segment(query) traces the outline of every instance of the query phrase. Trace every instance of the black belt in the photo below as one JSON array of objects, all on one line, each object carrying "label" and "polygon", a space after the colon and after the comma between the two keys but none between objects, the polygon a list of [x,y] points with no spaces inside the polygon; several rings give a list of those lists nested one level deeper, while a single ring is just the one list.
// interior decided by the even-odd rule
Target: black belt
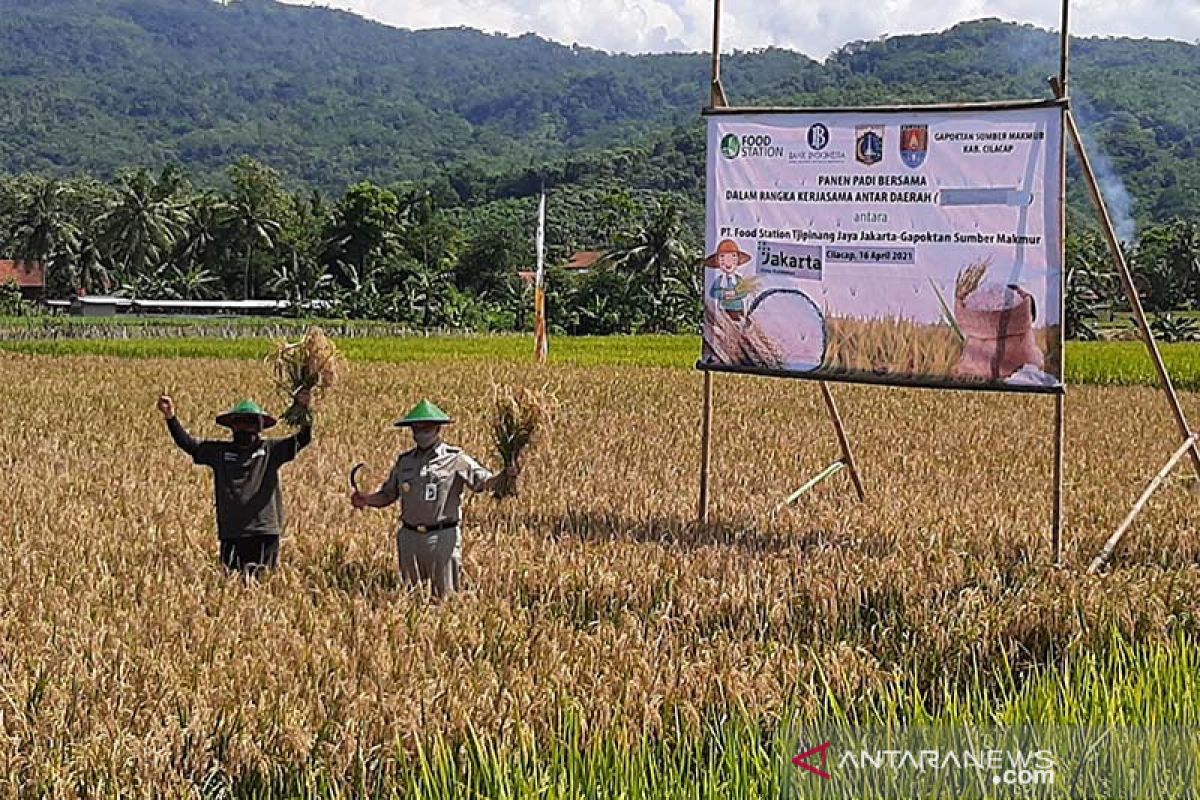
[{"label": "black belt", "polygon": [[406,522],[401,523],[403,528],[417,533],[424,534],[434,533],[458,527],[460,523],[457,521],[445,521],[431,525],[412,525]]}]

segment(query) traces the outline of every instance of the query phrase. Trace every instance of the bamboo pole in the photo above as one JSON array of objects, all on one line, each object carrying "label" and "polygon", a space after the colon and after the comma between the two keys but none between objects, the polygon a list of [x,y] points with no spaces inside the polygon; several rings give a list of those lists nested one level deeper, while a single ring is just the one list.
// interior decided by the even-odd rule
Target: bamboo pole
[{"label": "bamboo pole", "polygon": [[827,407],[833,421],[842,454],[842,459],[849,470],[851,478],[860,502],[865,501],[865,490],[851,451],[850,442],[831,391],[826,382],[820,381],[820,387]]},{"label": "bamboo pole", "polygon": [[1070,0],[1062,0],[1062,5],[1060,31],[1060,62],[1059,77],[1061,88],[1060,97],[1066,97],[1068,92],[1069,64],[1069,44]]},{"label": "bamboo pole", "polygon": [[825,480],[835,475],[842,470],[849,467],[844,460],[838,460],[831,464],[782,501],[773,509],[772,514],[776,513],[783,508],[796,502],[803,496]]},{"label": "bamboo pole", "polygon": [[1056,395],[1055,418],[1055,435],[1053,505],[1052,532],[1052,561],[1057,566],[1062,565],[1064,518],[1065,439],[1065,394]]},{"label": "bamboo pole", "polygon": [[1150,499],[1170,473],[1189,450],[1195,447],[1199,435],[1191,435],[1175,453],[1163,468],[1151,481],[1123,522],[1108,540],[1101,551],[1091,563],[1088,570],[1089,574],[1096,574],[1104,567],[1125,535]]},{"label": "bamboo pole", "polygon": [[1200,478],[1200,451],[1197,447],[1184,411],[1154,336],[1150,328],[1127,262],[1114,229],[1113,223],[1072,112],[1068,109],[1065,114],[1068,130],[1080,160],[1089,190],[1101,218],[1102,228],[1114,257],[1118,270],[1118,274],[1130,303],[1135,321],[1149,352],[1160,382],[1166,395],[1179,432],[1183,438],[1190,442],[1191,461],[1196,474]]},{"label": "bamboo pole", "polygon": [[[1067,373],[1065,339],[1066,295],[1066,146],[1065,140],[1060,147],[1059,226],[1060,248],[1059,323],[1058,349],[1059,353],[1059,374],[1064,386],[1064,393],[1055,397],[1055,441],[1054,448],[1052,529],[1051,533],[1052,563],[1057,566],[1062,566],[1063,538],[1065,523],[1064,509],[1066,400],[1065,377]],[[1070,0],[1062,0],[1062,8],[1060,30],[1060,56],[1058,84],[1053,87],[1057,98],[1064,101],[1068,96],[1070,37]]]},{"label": "bamboo pole", "polygon": [[713,44],[712,49],[712,73],[710,95],[710,107],[714,108],[725,107],[728,103],[721,79],[720,31],[722,8],[722,0],[714,0]]},{"label": "bamboo pole", "polygon": [[703,380],[703,406],[701,440],[701,457],[698,517],[700,524],[707,524],[709,519],[709,493],[711,458],[711,435],[713,416],[713,381],[712,372],[705,370]]}]

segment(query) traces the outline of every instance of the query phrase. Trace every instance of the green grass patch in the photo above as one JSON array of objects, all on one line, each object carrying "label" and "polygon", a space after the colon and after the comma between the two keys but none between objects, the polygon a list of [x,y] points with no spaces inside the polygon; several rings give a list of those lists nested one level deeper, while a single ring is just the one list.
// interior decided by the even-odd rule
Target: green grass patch
[{"label": "green grass patch", "polygon": [[[52,356],[77,356],[88,355],[131,358],[215,358],[260,359],[271,351],[272,339],[265,337],[247,336],[224,339],[206,337],[106,339],[0,339],[0,351]],[[532,340],[530,336],[512,335],[428,336],[413,335],[389,337],[369,336],[336,339],[339,347],[352,361],[401,363],[443,360],[492,360],[529,361],[532,356]],[[610,337],[553,337],[551,344],[551,362],[586,366],[601,365],[693,368],[701,350],[698,336],[614,336]],[[1150,358],[1141,342],[1072,342],[1067,345],[1067,383],[1074,385],[1156,385],[1157,379]],[[1200,390],[1200,344],[1162,344],[1162,353],[1178,389]]]},{"label": "green grass patch", "polygon": [[[185,338],[17,340],[0,340],[0,350],[36,355],[59,356],[91,355],[130,358],[224,358],[261,359],[273,349],[269,338],[248,337],[225,339],[190,337]],[[336,339],[339,349],[352,361],[404,363],[444,360],[497,360],[528,361],[532,359],[534,341],[528,336],[445,336],[357,337]],[[551,362],[581,365],[612,365],[690,367],[696,363],[700,349],[699,336],[617,336],[613,337],[556,337],[551,344]]]}]

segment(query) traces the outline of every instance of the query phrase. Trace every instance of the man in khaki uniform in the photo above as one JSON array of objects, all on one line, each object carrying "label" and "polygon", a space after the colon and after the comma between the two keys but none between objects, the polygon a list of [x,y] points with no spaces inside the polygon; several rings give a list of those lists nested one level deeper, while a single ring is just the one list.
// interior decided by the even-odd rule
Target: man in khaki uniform
[{"label": "man in khaki uniform", "polygon": [[[400,455],[383,485],[373,494],[353,493],[350,499],[354,508],[382,508],[401,501],[401,524],[396,536],[400,571],[406,583],[415,585],[423,581],[430,582],[435,596],[443,597],[462,588],[461,525],[462,495],[465,488],[477,493],[492,489],[498,477],[482,466],[459,448],[448,445],[441,438],[442,427],[454,421],[433,403],[423,400],[395,425],[410,428],[416,446]],[[515,477],[520,469],[514,465],[507,470]]]}]

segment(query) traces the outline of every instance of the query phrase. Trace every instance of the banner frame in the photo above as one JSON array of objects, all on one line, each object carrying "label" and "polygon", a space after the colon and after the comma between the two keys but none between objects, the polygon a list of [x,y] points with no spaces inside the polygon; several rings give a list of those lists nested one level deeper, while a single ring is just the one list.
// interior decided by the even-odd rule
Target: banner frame
[{"label": "banner frame", "polygon": [[882,114],[911,113],[943,113],[993,111],[1035,110],[1059,107],[1065,110],[1070,106],[1067,98],[1030,98],[1018,100],[967,102],[953,103],[878,105],[827,107],[772,107],[766,106],[744,107],[724,106],[703,108],[701,117],[790,114],[863,114],[878,113]]},{"label": "banner frame", "polygon": [[968,383],[952,384],[921,380],[908,381],[891,376],[876,379],[865,373],[844,375],[820,373],[810,374],[756,367],[728,366],[697,361],[694,368],[699,371],[732,374],[743,374],[758,377],[778,378],[823,383],[831,383],[873,386],[890,386],[898,388],[1002,394],[1052,396],[1066,394],[1065,384],[1053,386],[1016,385],[1006,385],[982,382],[977,385]]}]

